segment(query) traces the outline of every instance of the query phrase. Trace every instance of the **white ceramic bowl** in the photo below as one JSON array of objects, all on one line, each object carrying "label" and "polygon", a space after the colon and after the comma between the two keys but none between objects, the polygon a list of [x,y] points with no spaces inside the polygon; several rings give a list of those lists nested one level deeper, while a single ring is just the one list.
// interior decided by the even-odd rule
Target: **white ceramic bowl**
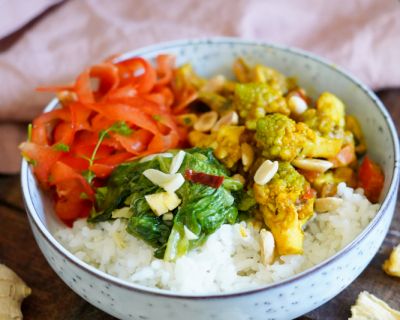
[{"label": "white ceramic bowl", "polygon": [[[161,53],[171,53],[176,55],[178,64],[190,61],[201,75],[208,76],[221,73],[231,77],[231,66],[234,59],[240,55],[251,63],[260,62],[276,68],[285,74],[296,76],[300,84],[313,96],[327,90],[339,96],[347,104],[348,112],[357,116],[361,123],[368,143],[369,153],[382,167],[386,176],[381,208],[373,220],[357,238],[339,252],[324,262],[289,279],[254,290],[212,295],[185,295],[128,283],[106,274],[81,261],[66,250],[54,237],[52,232],[59,222],[53,213],[50,200],[39,189],[27,163],[23,162],[21,175],[23,194],[30,224],[37,242],[48,262],[55,271],[71,289],[95,306],[121,319],[173,319],[177,320],[216,319],[263,319],[290,319],[301,315],[319,306],[332,298],[349,285],[364,269],[376,253],[386,234],[393,215],[399,181],[399,143],[395,128],[387,111],[375,94],[358,81],[333,65],[305,52],[262,43],[226,38],[182,41],[162,44],[137,50],[123,55],[121,59],[139,55],[148,58],[152,58]],[[54,99],[45,110],[50,110],[58,104]]]}]

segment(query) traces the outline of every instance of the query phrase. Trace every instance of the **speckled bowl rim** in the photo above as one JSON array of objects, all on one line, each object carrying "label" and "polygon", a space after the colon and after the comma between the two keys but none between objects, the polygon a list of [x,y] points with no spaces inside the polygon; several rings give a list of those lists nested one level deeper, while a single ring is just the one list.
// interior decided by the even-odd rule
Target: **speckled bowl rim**
[{"label": "speckled bowl rim", "polygon": [[[97,278],[107,281],[111,284],[139,293],[177,299],[201,300],[208,299],[225,299],[254,294],[293,284],[298,280],[309,276],[313,273],[328,266],[334,261],[339,259],[360,243],[371,230],[375,228],[396,196],[396,187],[399,182],[399,170],[400,160],[399,143],[396,129],[390,116],[383,104],[375,94],[357,79],[328,61],[308,52],[298,49],[257,41],[226,37],[208,38],[165,42],[124,53],[117,60],[122,60],[134,55],[139,56],[153,52],[196,45],[212,44],[238,44],[252,47],[256,46],[284,51],[312,60],[329,68],[350,80],[369,97],[385,119],[390,131],[394,154],[394,163],[393,174],[388,192],[376,215],[364,230],[350,243],[335,254],[322,262],[300,273],[281,281],[252,289],[216,294],[185,294],[156,288],[152,288],[128,282],[99,270],[76,257],[60,244],[47,229],[37,213],[30,195],[29,173],[30,169],[28,163],[23,159],[21,169],[21,183],[26,210],[31,221],[50,245],[70,262],[79,268]],[[46,107],[45,112],[53,109],[58,103],[57,99],[53,99]]]}]

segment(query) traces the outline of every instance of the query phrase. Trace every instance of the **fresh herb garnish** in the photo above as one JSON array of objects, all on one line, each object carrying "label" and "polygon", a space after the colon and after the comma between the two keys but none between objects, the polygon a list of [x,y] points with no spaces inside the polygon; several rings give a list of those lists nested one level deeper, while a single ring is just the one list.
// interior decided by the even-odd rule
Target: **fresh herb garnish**
[{"label": "fresh herb garnish", "polygon": [[95,160],[96,155],[101,144],[104,140],[104,139],[109,137],[109,133],[112,132],[122,135],[126,136],[130,135],[133,131],[124,121],[118,121],[108,128],[100,131],[98,140],[90,158],[84,157],[85,159],[89,161],[89,169],[85,170],[82,174],[85,179],[91,184],[93,180],[96,176],[94,172],[90,169],[93,165]]},{"label": "fresh herb garnish", "polygon": [[27,127],[27,141],[30,142],[31,142],[32,138],[32,127],[33,129],[32,123],[29,123]]},{"label": "fresh herb garnish", "polygon": [[53,149],[57,151],[68,152],[69,152],[70,148],[69,145],[62,143],[58,143],[54,145],[53,144]]}]

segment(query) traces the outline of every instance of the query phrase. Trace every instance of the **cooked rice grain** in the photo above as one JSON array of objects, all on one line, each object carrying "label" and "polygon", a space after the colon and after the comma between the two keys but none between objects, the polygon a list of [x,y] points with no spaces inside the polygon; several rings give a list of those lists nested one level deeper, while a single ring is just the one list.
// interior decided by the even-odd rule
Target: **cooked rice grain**
[{"label": "cooked rice grain", "polygon": [[[125,280],[147,286],[188,293],[215,293],[254,288],[290,277],[321,262],[334,254],[354,239],[366,226],[377,212],[379,205],[372,205],[363,195],[362,190],[353,190],[342,183],[338,187],[338,196],[344,200],[342,206],[332,212],[319,214],[306,225],[304,244],[304,255],[294,255],[282,256],[269,266],[264,266],[260,260],[259,235],[252,227],[244,222],[232,225],[223,225],[218,231],[211,235],[203,247],[197,249],[173,263],[153,258],[154,249],[142,241],[125,232],[126,222],[122,219],[90,225],[83,219],[75,222],[72,228],[59,229],[55,235],[63,245],[80,259],[105,272]],[[245,235],[241,232],[241,228],[245,228]]]}]

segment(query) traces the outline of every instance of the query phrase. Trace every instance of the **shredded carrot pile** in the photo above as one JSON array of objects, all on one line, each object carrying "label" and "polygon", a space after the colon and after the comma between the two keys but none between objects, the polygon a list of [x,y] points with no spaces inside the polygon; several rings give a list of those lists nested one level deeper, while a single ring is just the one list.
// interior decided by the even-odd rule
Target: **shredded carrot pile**
[{"label": "shredded carrot pile", "polygon": [[32,123],[28,141],[20,145],[23,156],[30,161],[38,181],[44,188],[54,190],[56,214],[69,225],[75,218],[88,216],[94,200],[95,187],[100,186],[116,166],[123,162],[149,154],[155,153],[182,146],[186,139],[186,130],[179,126],[174,115],[182,111],[187,104],[174,89],[173,78],[175,58],[170,55],[158,55],[154,68],[146,59],[138,57],[116,63],[109,60],[89,68],[79,75],[74,84],[70,86],[38,88],[39,91],[50,91],[57,92],[61,107],[38,116]]}]

